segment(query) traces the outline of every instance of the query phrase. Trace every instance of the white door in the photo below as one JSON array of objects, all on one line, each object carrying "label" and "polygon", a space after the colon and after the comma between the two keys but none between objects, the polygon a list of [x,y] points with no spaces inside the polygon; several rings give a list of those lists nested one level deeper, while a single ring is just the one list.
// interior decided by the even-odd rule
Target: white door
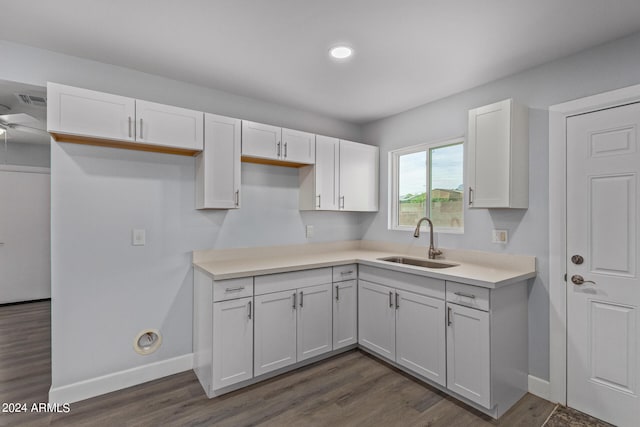
[{"label": "white door", "polygon": [[396,328],[396,359],[397,363],[441,385],[446,385],[446,366],[445,301],[404,291],[397,291]]},{"label": "white door", "polygon": [[447,302],[447,388],[489,409],[491,400],[490,391],[490,336],[489,313]]},{"label": "white door", "polygon": [[240,184],[241,176],[240,171],[241,165],[240,161],[241,135],[241,120],[206,113],[204,117],[204,150],[196,159],[196,209],[231,209],[240,207]]},{"label": "white door", "polygon": [[357,280],[349,280],[334,284],[333,295],[333,349],[335,350],[353,344],[357,343]]},{"label": "white door", "polygon": [[297,294],[295,290],[255,296],[255,310],[254,329],[255,333],[254,346],[255,357],[254,364],[254,374],[257,376],[287,366],[296,362],[296,308]]},{"label": "white door", "polygon": [[[638,129],[640,125],[640,104],[636,103],[568,118],[567,123],[567,386],[567,405],[619,426],[636,426],[640,417],[640,406],[638,402],[638,388],[640,384],[640,329],[638,308],[640,304],[640,281],[638,277],[638,245],[639,241],[638,212],[640,161],[640,148],[638,144]],[[579,275],[586,282],[580,285]],[[576,260],[578,254],[584,261]]]},{"label": "white door", "polygon": [[0,171],[0,304],[14,302],[51,298],[50,255],[50,174],[4,171]]},{"label": "white door", "polygon": [[203,123],[204,113],[197,111],[140,100],[136,100],[136,141],[142,143],[197,150],[203,150]]},{"label": "white door", "polygon": [[339,145],[339,139],[317,135],[316,140],[315,177],[315,192],[316,196],[315,205],[317,210],[338,210],[338,185]]},{"label": "white door", "polygon": [[340,140],[339,147],[340,152],[339,169],[339,209],[349,211],[378,211],[378,147],[347,141]]},{"label": "white door", "polygon": [[315,160],[315,135],[310,133],[283,128],[282,131],[282,149],[281,156],[282,160],[298,163],[309,164],[313,164]]},{"label": "white door", "polygon": [[304,288],[299,290],[299,294],[297,314],[297,361],[301,361],[332,350],[332,287],[330,283],[321,285]]},{"label": "white door", "polygon": [[101,138],[132,141],[136,138],[134,134],[135,116],[135,100],[131,98],[52,83],[47,83],[47,126],[48,132],[79,135]]},{"label": "white door", "polygon": [[244,156],[267,159],[278,159],[282,156],[281,135],[281,128],[269,125],[242,120],[242,155]]},{"label": "white door", "polygon": [[358,299],[358,336],[359,344],[368,349],[390,360],[395,361],[396,350],[395,345],[395,294],[393,289],[388,287],[368,282],[363,280],[359,280]]},{"label": "white door", "polygon": [[213,303],[213,389],[218,389],[253,378],[253,328],[252,297]]}]

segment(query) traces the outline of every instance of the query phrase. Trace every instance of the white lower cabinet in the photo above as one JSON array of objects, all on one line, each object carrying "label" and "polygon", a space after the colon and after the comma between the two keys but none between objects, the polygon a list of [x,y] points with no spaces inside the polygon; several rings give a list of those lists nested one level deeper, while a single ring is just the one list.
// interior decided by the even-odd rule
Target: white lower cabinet
[{"label": "white lower cabinet", "polygon": [[255,339],[255,360],[254,364],[256,376],[287,366],[296,362],[296,308],[295,301],[298,292],[288,290],[254,297],[256,305],[255,312],[256,316]]},{"label": "white lower cabinet", "polygon": [[331,284],[325,284],[306,288],[299,290],[299,302],[297,310],[297,361],[305,360],[332,350],[332,302],[331,304],[332,291]]},{"label": "white lower cabinet", "polygon": [[357,325],[357,305],[358,301],[357,286],[357,279],[338,282],[333,284],[333,349],[335,350],[357,343],[358,330]]},{"label": "white lower cabinet", "polygon": [[447,388],[485,407],[490,407],[491,388],[490,375],[491,370],[489,345],[490,345],[489,312],[487,312],[447,302],[447,331],[448,335],[447,342]]},{"label": "white lower cabinet", "polygon": [[194,299],[193,336],[194,370],[208,397],[216,396],[220,390],[253,378],[253,331],[254,327],[253,300],[253,277],[246,278],[216,281],[199,269],[194,269]]},{"label": "white lower cabinet", "polygon": [[255,297],[255,338],[254,371],[256,376],[264,374],[322,354],[332,350],[332,282],[332,269],[326,268],[256,277],[256,293],[264,293]]},{"label": "white lower cabinet", "polygon": [[253,315],[252,311],[253,297],[248,297],[229,301],[215,302],[213,306],[213,388],[220,389],[253,378]]},{"label": "white lower cabinet", "polygon": [[376,284],[360,279],[358,292],[359,298],[358,317],[359,315],[359,344],[364,347],[390,360],[395,360],[395,309],[393,303],[393,289],[386,286]]},{"label": "white lower cabinet", "polygon": [[444,316],[445,312],[444,291],[445,286],[444,281],[409,274],[392,272],[372,267],[363,266],[360,270],[359,291],[359,341],[360,345],[396,363],[421,376],[441,385],[446,385],[446,349]]},{"label": "white lower cabinet", "polygon": [[427,296],[399,290],[396,293],[397,297],[396,320],[396,359],[397,363],[443,386],[446,384],[446,370],[444,312],[445,302],[441,300]]}]

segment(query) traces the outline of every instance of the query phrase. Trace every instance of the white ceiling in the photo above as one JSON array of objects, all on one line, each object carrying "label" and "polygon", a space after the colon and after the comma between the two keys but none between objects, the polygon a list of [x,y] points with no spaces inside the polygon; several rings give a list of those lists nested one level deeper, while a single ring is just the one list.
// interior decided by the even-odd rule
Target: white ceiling
[{"label": "white ceiling", "polygon": [[[0,38],[143,71],[359,123],[375,120],[632,33],[640,30],[640,0],[252,0],[55,0],[1,0]],[[334,63],[327,57],[328,47],[343,41],[354,47],[356,54],[349,63]]]}]

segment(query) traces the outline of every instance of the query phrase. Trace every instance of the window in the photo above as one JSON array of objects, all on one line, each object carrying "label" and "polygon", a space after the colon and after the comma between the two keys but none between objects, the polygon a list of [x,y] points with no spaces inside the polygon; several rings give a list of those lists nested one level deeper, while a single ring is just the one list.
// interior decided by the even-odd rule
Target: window
[{"label": "window", "polygon": [[437,232],[461,233],[464,231],[463,205],[464,201],[463,168],[464,151],[462,138],[435,143],[422,144],[389,152],[390,172],[389,228],[397,230],[413,230],[419,219],[427,215],[432,221]]}]

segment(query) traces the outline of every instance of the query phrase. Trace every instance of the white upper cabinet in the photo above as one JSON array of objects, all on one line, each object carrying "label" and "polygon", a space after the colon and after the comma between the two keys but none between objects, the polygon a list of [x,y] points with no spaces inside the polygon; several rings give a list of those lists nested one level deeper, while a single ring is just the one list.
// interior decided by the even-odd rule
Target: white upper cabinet
[{"label": "white upper cabinet", "polygon": [[339,209],[347,211],[378,211],[379,183],[379,147],[347,141],[340,140],[339,147]]},{"label": "white upper cabinet", "polygon": [[204,150],[196,159],[196,209],[231,209],[240,207],[240,175],[241,120],[222,116],[205,113],[204,118]]},{"label": "white upper cabinet", "polygon": [[315,148],[316,136],[313,134],[305,132],[282,128],[282,143],[281,160],[298,163],[309,164],[313,164],[315,161]]},{"label": "white upper cabinet", "polygon": [[280,159],[281,153],[282,129],[279,127],[258,123],[242,120],[242,155],[255,158],[268,159]]},{"label": "white upper cabinet", "polygon": [[135,99],[116,95],[52,83],[47,83],[47,121],[48,131],[53,134],[66,134],[99,138],[134,141]]},{"label": "white upper cabinet", "polygon": [[52,83],[47,83],[48,110],[48,130],[57,141],[78,143],[187,155],[193,155],[203,150],[203,116],[202,112],[79,88]]},{"label": "white upper cabinet", "polygon": [[293,165],[313,164],[315,159],[315,135],[305,132],[282,128],[264,124],[247,121],[242,121],[242,152],[243,160],[250,162],[285,165],[289,163]]},{"label": "white upper cabinet", "polygon": [[358,211],[378,211],[379,175],[379,151],[378,147],[324,136],[316,135],[316,148],[315,165],[301,168],[299,174],[300,182],[299,209],[304,210],[335,210]]},{"label": "white upper cabinet", "polygon": [[141,143],[190,149],[199,151],[203,149],[203,112],[140,100],[136,100],[136,141]]},{"label": "white upper cabinet", "polygon": [[528,108],[509,99],[497,103],[469,110],[468,145],[468,205],[473,208],[528,208],[528,179],[529,171],[528,148]]},{"label": "white upper cabinet", "polygon": [[315,150],[315,165],[300,168],[299,173],[300,183],[299,206],[300,210],[338,210],[339,174],[339,140],[335,138],[318,135],[316,135]]}]

